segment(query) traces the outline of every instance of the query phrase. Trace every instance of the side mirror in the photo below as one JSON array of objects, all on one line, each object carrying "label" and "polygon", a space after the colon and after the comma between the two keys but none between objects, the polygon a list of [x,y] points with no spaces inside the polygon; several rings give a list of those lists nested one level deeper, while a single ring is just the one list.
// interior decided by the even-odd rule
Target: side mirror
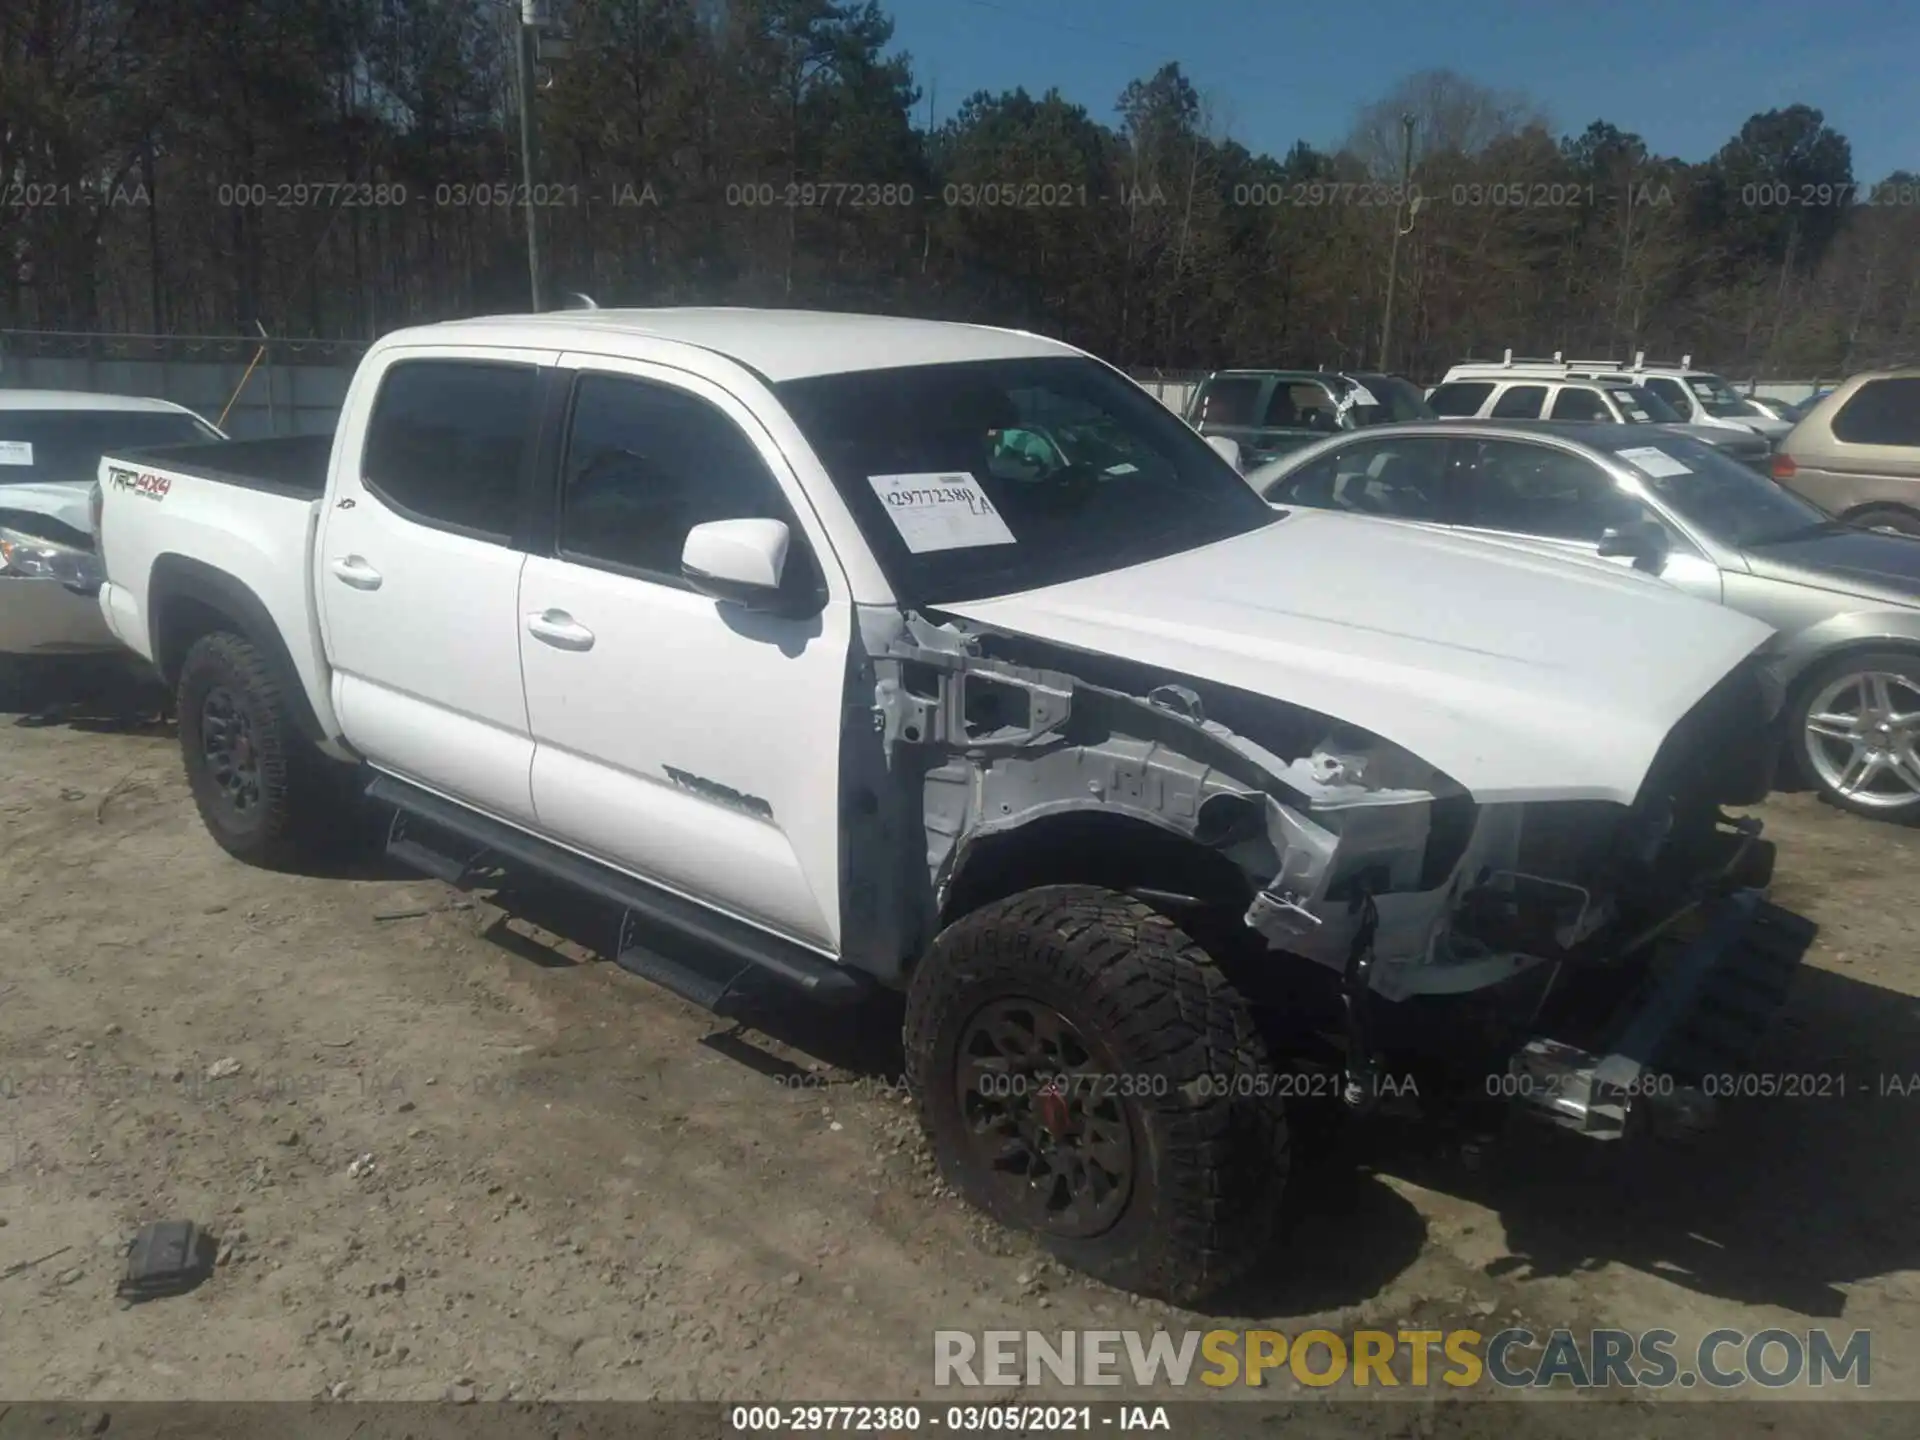
[{"label": "side mirror", "polygon": [[687,534],[681,557],[682,575],[697,592],[755,610],[778,610],[784,597],[781,588],[790,542],[789,528],[783,521],[756,518],[716,521],[695,525]]},{"label": "side mirror", "polygon": [[1670,551],[1670,539],[1664,526],[1654,519],[1643,519],[1603,531],[1597,553],[1603,557],[1630,557],[1634,568],[1656,576],[1663,571]]},{"label": "side mirror", "polygon": [[1242,449],[1238,442],[1230,438],[1221,436],[1210,436],[1205,438],[1208,445],[1238,472],[1242,467]]}]

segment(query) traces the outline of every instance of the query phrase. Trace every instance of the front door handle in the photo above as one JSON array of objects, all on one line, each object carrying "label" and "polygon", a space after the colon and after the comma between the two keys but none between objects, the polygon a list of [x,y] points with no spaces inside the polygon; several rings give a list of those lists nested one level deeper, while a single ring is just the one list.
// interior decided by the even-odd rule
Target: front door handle
[{"label": "front door handle", "polygon": [[525,617],[528,631],[535,637],[557,648],[575,651],[591,650],[595,639],[593,632],[577,622],[564,610],[549,609],[541,612],[530,612]]},{"label": "front door handle", "polygon": [[329,567],[332,574],[344,583],[354,588],[368,591],[377,590],[382,583],[382,575],[357,554],[331,560]]}]

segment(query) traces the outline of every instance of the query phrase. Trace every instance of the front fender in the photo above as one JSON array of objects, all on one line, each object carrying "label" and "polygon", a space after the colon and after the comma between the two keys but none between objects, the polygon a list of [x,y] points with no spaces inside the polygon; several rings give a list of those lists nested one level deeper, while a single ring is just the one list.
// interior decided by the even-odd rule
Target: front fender
[{"label": "front fender", "polygon": [[1854,650],[1885,648],[1920,651],[1920,610],[1867,605],[1857,610],[1835,615],[1801,631],[1781,637],[1765,665],[1784,691],[1792,691],[1815,667],[1835,655]]}]

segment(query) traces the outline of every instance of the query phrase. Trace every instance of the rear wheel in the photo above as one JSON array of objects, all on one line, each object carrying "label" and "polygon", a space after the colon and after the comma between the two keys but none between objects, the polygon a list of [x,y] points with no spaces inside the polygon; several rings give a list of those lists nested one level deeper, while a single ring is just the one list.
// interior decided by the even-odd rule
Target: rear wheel
[{"label": "rear wheel", "polygon": [[1032,1233],[1064,1263],[1122,1288],[1192,1305],[1256,1266],[1271,1247],[1287,1168],[1289,1134],[1265,1053],[1246,1003],[1206,953],[1173,922],[1129,897],[1094,886],[1056,886],[1029,891],[971,912],[942,933],[914,973],[904,1031],[909,1075],[942,1176],[973,1203],[1004,1224]]},{"label": "rear wheel", "polygon": [[1898,652],[1860,652],[1839,657],[1820,668],[1804,685],[1795,713],[1796,745],[1805,773],[1831,802],[1859,814],[1906,820],[1920,819],[1920,655]]},{"label": "rear wheel", "polygon": [[299,732],[283,690],[267,660],[251,642],[231,633],[214,633],[197,639],[182,662],[177,690],[178,730],[188,782],[204,824],[221,847],[240,860],[270,868],[286,868],[327,848],[338,820],[337,799],[323,760]]},{"label": "rear wheel", "polygon": [[1920,536],[1920,513],[1897,506],[1888,505],[1884,506],[1870,506],[1846,516],[1848,522],[1863,528],[1884,530],[1907,535]]}]

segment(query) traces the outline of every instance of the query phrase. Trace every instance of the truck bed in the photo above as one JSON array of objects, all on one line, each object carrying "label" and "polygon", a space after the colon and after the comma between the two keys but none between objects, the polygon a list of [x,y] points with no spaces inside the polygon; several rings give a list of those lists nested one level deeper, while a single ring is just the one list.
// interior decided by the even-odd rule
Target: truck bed
[{"label": "truck bed", "polygon": [[99,547],[106,578],[99,597],[108,626],[123,644],[159,666],[169,680],[180,657],[170,646],[168,615],[182,605],[205,604],[225,611],[257,645],[286,645],[286,663],[324,727],[331,727],[331,707],[312,595],[312,550],[330,462],[331,436],[303,436],[112,452],[101,457]]},{"label": "truck bed", "polygon": [[324,493],[333,438],[331,433],[235,441],[219,441],[121,451],[108,458],[146,468],[162,469],[176,476],[188,476],[308,501],[319,499]]}]

